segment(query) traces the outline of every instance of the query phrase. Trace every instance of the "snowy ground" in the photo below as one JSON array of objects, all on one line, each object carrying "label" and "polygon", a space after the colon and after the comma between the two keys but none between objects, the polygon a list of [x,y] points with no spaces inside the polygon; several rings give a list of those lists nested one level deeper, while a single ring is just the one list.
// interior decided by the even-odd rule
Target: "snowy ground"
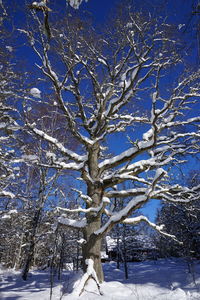
[{"label": "snowy ground", "polygon": [[[104,296],[99,296],[96,288],[91,281],[86,290],[79,299],[84,300],[151,300],[200,300],[200,261],[196,261],[194,265],[193,272],[189,273],[188,267],[186,261],[179,259],[166,259],[168,260],[149,261],[138,263],[129,263],[129,280],[124,280],[123,264],[121,270],[116,269],[116,263],[112,262],[104,264],[105,278],[106,282],[101,285],[101,290]],[[0,268],[0,300],[45,300],[50,299],[50,291],[49,274],[45,271],[32,271],[26,283],[22,281],[19,273],[12,270],[7,270]],[[72,300],[77,298],[62,293],[62,284],[58,282],[54,284],[52,300]],[[65,281],[65,291],[70,284],[71,272],[65,272],[61,281]]]}]

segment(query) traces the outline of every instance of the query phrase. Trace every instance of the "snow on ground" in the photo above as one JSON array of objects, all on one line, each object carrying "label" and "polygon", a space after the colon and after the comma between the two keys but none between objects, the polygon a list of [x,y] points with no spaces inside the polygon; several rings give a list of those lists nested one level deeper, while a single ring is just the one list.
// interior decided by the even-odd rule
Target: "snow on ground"
[{"label": "snow on ground", "polygon": [[[94,281],[90,281],[81,297],[79,297],[80,300],[152,300],[200,300],[200,261],[194,262],[193,272],[190,274],[186,260],[178,259],[161,260],[141,262],[139,263],[129,263],[129,279],[124,279],[123,263],[120,270],[116,269],[116,262],[104,263],[105,281],[101,286],[102,297],[99,295],[98,290]],[[0,300],[45,300],[50,299],[50,274],[46,271],[32,271],[25,283],[20,277],[20,273],[12,270],[0,268]],[[72,275],[72,271],[64,271],[62,278],[62,282],[56,281],[53,288],[52,300],[74,300],[78,298],[63,294],[62,290],[66,291],[70,285]],[[62,285],[65,280],[65,286],[63,290]]]}]

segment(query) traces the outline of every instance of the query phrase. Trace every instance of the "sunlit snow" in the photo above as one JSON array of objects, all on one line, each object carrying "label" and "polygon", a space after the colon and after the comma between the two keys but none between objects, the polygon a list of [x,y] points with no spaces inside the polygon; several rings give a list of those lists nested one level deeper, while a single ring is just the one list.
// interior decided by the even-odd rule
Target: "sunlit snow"
[{"label": "sunlit snow", "polygon": [[37,88],[33,87],[35,88],[31,88],[30,90],[30,94],[34,97],[37,98],[41,98],[41,91]]},{"label": "sunlit snow", "polygon": [[[160,259],[155,261],[150,261],[131,263],[128,264],[128,270],[129,278],[125,279],[123,262],[120,265],[120,269],[117,269],[117,264],[113,261],[103,264],[105,276],[105,282],[100,287],[102,295],[99,295],[97,287],[94,281],[89,281],[84,291],[80,297],[73,296],[66,293],[72,285],[76,281],[81,277],[82,272],[74,273],[70,270],[64,270],[60,282],[55,276],[54,280],[52,300],[98,300],[153,300],[200,300],[200,295],[199,291],[200,283],[200,266],[199,261],[194,261],[194,274],[189,273],[187,261],[183,259]],[[38,299],[45,300],[49,300],[50,290],[50,276],[48,270],[40,271],[32,270],[26,283],[20,277],[20,273],[11,269],[6,269],[0,266],[1,295],[1,299],[8,299],[33,300]]]}]

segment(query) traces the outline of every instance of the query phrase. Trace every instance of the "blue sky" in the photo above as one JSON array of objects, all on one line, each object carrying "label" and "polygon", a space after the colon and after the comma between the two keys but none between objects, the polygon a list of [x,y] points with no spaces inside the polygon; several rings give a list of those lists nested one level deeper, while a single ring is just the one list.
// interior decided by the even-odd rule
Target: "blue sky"
[{"label": "blue sky", "polygon": [[108,14],[112,12],[113,8],[119,1],[120,0],[88,0],[88,2],[87,3],[83,3],[80,7],[80,9],[88,11],[92,13],[94,17],[95,22],[99,22],[101,23],[107,20]]}]

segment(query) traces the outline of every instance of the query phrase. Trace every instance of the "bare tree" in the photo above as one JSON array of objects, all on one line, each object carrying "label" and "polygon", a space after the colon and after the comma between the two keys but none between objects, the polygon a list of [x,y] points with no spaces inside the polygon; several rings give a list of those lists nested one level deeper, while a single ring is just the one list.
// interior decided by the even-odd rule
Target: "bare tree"
[{"label": "bare tree", "polygon": [[[53,38],[49,41],[43,30],[43,17],[36,11],[32,11],[33,20],[37,25],[37,32],[30,29],[22,30],[27,36],[33,49],[40,60],[39,68],[44,78],[49,79],[46,88],[54,89],[54,104],[66,123],[66,129],[78,141],[79,147],[74,151],[68,141],[61,140],[42,129],[40,123],[27,121],[27,130],[53,146],[54,152],[47,167],[73,171],[82,182],[81,187],[77,192],[82,199],[80,206],[74,209],[58,207],[63,214],[58,220],[59,224],[81,230],[84,238],[82,242],[84,282],[91,276],[100,282],[104,281],[101,263],[101,240],[117,223],[132,224],[144,222],[166,235],[162,226],[155,225],[144,216],[131,217],[132,213],[141,207],[151,199],[159,199],[172,202],[189,202],[196,198],[198,187],[189,188],[171,184],[169,174],[174,165],[180,164],[188,158],[189,154],[198,152],[200,118],[192,108],[199,99],[199,72],[191,73],[184,69],[184,65],[176,51],[179,44],[176,40],[176,29],[160,19],[156,20],[149,15],[133,12],[129,9],[124,17],[115,18],[112,28],[107,28],[105,33],[96,33],[94,29],[82,20],[71,18],[50,26]],[[109,140],[119,132],[127,132],[129,136],[129,147],[118,154],[112,154],[115,150]],[[110,209],[113,199],[122,199],[129,196],[131,199],[124,208],[114,212]],[[126,181],[131,181],[133,188],[121,190],[120,185]],[[138,109],[138,103],[146,107],[146,113]],[[70,218],[69,214],[80,213],[77,219]],[[102,217],[106,213],[108,220],[102,223]],[[168,87],[168,81],[173,75],[173,81]],[[34,108],[34,101],[28,103]],[[75,292],[80,294],[82,287]]]}]

